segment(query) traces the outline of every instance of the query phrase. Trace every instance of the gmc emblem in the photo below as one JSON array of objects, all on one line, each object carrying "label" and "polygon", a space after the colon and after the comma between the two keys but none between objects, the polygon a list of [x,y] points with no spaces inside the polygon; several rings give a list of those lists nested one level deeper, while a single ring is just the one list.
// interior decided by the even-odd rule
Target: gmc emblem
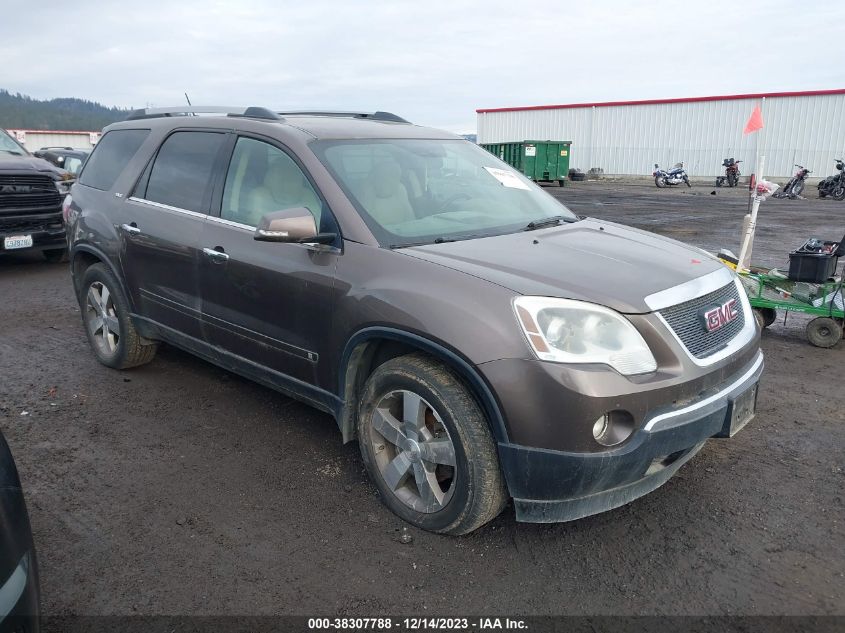
[{"label": "gmc emblem", "polygon": [[719,329],[734,320],[739,316],[739,311],[736,298],[731,300],[719,306],[705,308],[700,314],[704,327],[707,332],[712,332]]}]

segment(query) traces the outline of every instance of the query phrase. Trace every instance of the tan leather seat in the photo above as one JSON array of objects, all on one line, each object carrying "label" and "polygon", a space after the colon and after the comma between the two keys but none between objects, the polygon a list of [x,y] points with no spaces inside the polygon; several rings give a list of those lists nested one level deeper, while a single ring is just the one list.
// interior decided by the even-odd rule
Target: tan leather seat
[{"label": "tan leather seat", "polygon": [[406,188],[401,181],[402,171],[400,165],[395,161],[381,161],[374,166],[367,178],[362,189],[361,202],[365,209],[379,224],[387,226],[404,223],[415,219],[415,214],[409,200]]},{"label": "tan leather seat", "polygon": [[255,226],[263,215],[269,212],[296,207],[306,207],[315,217],[315,222],[319,230],[322,204],[297,166],[288,159],[278,159],[269,164],[263,180],[263,185],[252,189],[247,194],[240,214],[242,222]]}]

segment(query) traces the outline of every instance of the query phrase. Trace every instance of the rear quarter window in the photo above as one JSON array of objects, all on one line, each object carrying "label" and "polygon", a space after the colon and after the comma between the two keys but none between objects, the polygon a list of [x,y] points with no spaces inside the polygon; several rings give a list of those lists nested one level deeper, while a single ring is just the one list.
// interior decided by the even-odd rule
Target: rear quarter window
[{"label": "rear quarter window", "polygon": [[113,130],[107,133],[100,139],[86,163],[79,179],[81,184],[100,190],[110,190],[128,163],[135,154],[149,134],[151,130],[141,129],[129,129],[125,130]]}]

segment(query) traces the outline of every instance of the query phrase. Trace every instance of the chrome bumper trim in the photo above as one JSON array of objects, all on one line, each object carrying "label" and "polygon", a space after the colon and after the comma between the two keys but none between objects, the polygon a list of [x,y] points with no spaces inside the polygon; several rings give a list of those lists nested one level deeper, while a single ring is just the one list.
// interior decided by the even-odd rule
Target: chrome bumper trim
[{"label": "chrome bumper trim", "polygon": [[764,361],[763,353],[759,353],[756,360],[751,367],[736,380],[722,390],[691,405],[677,410],[658,415],[650,419],[642,429],[646,431],[652,430],[656,426],[665,421],[673,418],[683,416],[705,407],[722,399],[727,398],[730,393],[734,391],[745,382],[749,380],[761,367]]}]

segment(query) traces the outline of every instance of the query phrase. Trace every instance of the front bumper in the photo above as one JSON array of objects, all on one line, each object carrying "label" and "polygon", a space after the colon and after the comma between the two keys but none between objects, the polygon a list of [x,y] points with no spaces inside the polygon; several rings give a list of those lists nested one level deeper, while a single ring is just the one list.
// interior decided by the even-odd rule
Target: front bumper
[{"label": "front bumper", "polygon": [[762,353],[758,352],[749,363],[728,380],[704,394],[692,403],[652,412],[641,427],[618,448],[599,452],[568,452],[504,443],[499,444],[500,460],[510,493],[514,500],[517,520],[528,522],[556,522],[573,520],[619,507],[659,487],[700,450],[709,437],[728,437],[733,404],[736,398],[758,384],[764,366]]},{"label": "front bumper", "polygon": [[[20,212],[16,215],[0,215],[0,254],[67,248],[66,233],[60,210],[51,210],[47,213],[42,212],[27,214]],[[26,248],[5,250],[4,245],[6,237],[31,235],[34,245]]]}]

